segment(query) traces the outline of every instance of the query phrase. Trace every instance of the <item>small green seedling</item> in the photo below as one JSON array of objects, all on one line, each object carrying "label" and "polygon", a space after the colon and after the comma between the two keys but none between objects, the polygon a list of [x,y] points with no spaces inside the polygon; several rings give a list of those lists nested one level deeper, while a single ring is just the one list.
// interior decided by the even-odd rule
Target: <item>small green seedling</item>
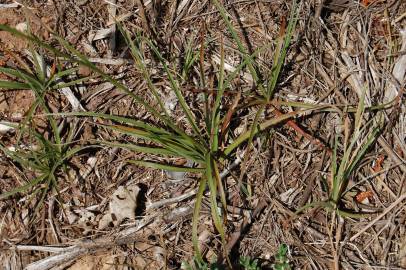
[{"label": "small green seedling", "polygon": [[182,262],[181,267],[182,270],[220,270],[223,268],[221,268],[215,263],[208,264],[207,262],[201,261],[195,257],[194,257],[192,262],[191,263],[185,262],[187,261]]},{"label": "small green seedling", "polygon": [[258,263],[258,259],[252,259],[249,257],[245,257],[241,256],[239,260],[240,265],[242,266],[244,270],[259,270],[261,269]]},{"label": "small green seedling", "polygon": [[281,244],[278,250],[278,252],[275,256],[275,262],[273,265],[273,269],[276,270],[290,270],[292,269],[289,263],[289,259],[287,257],[288,250],[288,246],[285,244]]}]

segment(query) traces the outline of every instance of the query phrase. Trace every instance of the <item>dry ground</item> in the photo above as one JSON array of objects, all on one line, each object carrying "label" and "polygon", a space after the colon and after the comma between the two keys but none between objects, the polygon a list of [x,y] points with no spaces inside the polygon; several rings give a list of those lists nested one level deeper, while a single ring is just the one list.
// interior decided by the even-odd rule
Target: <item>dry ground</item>
[{"label": "dry ground", "polygon": [[[321,208],[312,208],[297,216],[293,213],[307,203],[327,199],[333,141],[336,134],[351,133],[353,116],[340,106],[341,114],[326,112],[314,113],[277,126],[257,138],[247,160],[244,180],[252,189],[251,196],[241,195],[237,183],[242,169],[237,165],[224,180],[230,205],[227,215],[228,241],[237,240],[230,248],[234,264],[240,255],[260,259],[264,269],[270,269],[280,244],[289,246],[288,258],[293,269],[406,269],[406,109],[403,92],[405,84],[406,50],[406,0],[321,1],[311,0],[301,2],[298,25],[275,94],[281,100],[342,105],[357,105],[360,90],[367,86],[366,105],[382,104],[396,98],[395,106],[385,112],[386,127],[358,165],[351,178],[344,202],[346,208],[369,214],[362,218],[341,218]],[[50,191],[42,208],[36,209],[36,197],[23,193],[0,201],[0,269],[161,269],[178,269],[183,261],[190,261],[194,255],[191,239],[191,219],[199,175],[173,175],[166,172],[129,165],[125,160],[146,157],[126,150],[105,147],[83,152],[71,159],[68,175],[60,175],[58,181],[60,196]],[[174,66],[181,65],[188,44],[199,50],[201,36],[212,40],[205,50],[205,73],[210,82],[218,66],[220,40],[224,40],[226,62],[231,69],[240,63],[241,58],[223,20],[211,1],[144,1],[141,9],[139,1],[121,0],[57,0],[51,1],[24,1],[29,13],[20,5],[13,7],[0,6],[0,23],[14,26],[29,20],[34,33],[54,45],[54,41],[43,25],[47,25],[88,56],[106,72],[118,78],[132,90],[153,104],[145,82],[131,63],[128,49],[114,26],[114,16],[133,33],[142,33],[156,41],[165,56]],[[273,0],[239,1],[222,1],[250,53],[264,45],[274,43],[284,18],[290,17],[291,1]],[[149,122],[151,117],[123,93],[96,77],[72,89],[84,110],[131,116]],[[0,91],[0,121],[20,122],[35,98],[29,90]],[[211,220],[208,201],[205,200],[199,223],[200,240],[205,256],[209,261],[221,253],[221,243]],[[29,172],[13,163],[6,155],[0,153],[0,194],[18,186],[32,177]],[[15,55],[26,60],[28,44],[4,32],[0,32],[0,62],[2,66],[18,66]],[[76,142],[81,145],[94,138],[127,141],[127,137],[80,120],[76,125]],[[153,77],[179,125],[186,125],[161,67],[157,64]],[[239,134],[252,123],[256,107],[246,107],[234,115],[230,125],[231,134]],[[197,66],[182,87],[188,102],[198,116],[202,106],[198,91],[189,87],[196,84]],[[71,102],[56,91],[47,98],[54,112],[71,111]],[[259,70],[270,71],[275,44],[258,55]],[[239,85],[233,85],[233,91],[243,91],[253,88],[252,78],[247,73],[241,75]],[[122,186],[131,190],[120,194],[125,197],[117,206],[123,209],[115,213],[109,207]],[[11,146],[16,142],[15,131],[0,134],[1,144]],[[83,67],[77,74],[84,77],[92,72]],[[265,112],[265,117],[272,117],[276,113],[270,109]],[[281,113],[292,111],[293,107],[281,107]],[[234,92],[227,99],[226,106],[232,103]],[[38,131],[46,132],[39,119]],[[48,55],[48,64],[52,66],[52,55]],[[236,151],[244,155],[244,146]],[[157,63],[151,56],[150,65]]]}]

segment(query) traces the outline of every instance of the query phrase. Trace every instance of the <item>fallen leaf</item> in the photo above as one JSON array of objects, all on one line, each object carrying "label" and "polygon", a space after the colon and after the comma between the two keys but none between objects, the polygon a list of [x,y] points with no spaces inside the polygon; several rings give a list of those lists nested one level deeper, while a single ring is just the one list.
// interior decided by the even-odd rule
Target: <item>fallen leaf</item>
[{"label": "fallen leaf", "polygon": [[361,3],[364,7],[367,7],[375,1],[376,0],[362,0]]},{"label": "fallen leaf", "polygon": [[365,203],[363,202],[367,199],[369,199],[373,197],[373,192],[371,191],[362,191],[357,194],[355,198],[358,203]]},{"label": "fallen leaf", "polygon": [[382,155],[380,156],[376,159],[374,166],[373,164],[373,168],[372,168],[375,173],[377,173],[381,171],[382,169],[382,164],[384,160],[385,157]]},{"label": "fallen leaf", "polygon": [[113,194],[109,203],[109,209],[108,213],[103,216],[99,222],[98,228],[101,230],[107,228],[111,223],[115,226],[119,225],[124,219],[135,220],[135,212],[137,205],[137,199],[140,189],[137,184],[129,187],[119,186],[118,188]]}]

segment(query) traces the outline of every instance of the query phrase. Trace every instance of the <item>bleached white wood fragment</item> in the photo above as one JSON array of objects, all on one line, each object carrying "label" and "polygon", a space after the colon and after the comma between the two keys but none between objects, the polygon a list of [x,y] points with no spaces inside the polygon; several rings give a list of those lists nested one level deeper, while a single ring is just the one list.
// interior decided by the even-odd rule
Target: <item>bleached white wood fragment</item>
[{"label": "bleached white wood fragment", "polygon": [[[394,79],[396,79],[400,86],[404,86],[403,85],[405,81],[406,63],[406,55],[404,54],[400,56],[399,56],[394,65],[392,72]],[[398,95],[399,87],[389,80],[389,83],[387,88],[385,92],[384,101],[385,102],[389,102],[391,101]],[[406,49],[406,29],[404,29],[400,31],[400,32],[402,39],[402,44],[400,52],[401,51],[405,51]]]}]

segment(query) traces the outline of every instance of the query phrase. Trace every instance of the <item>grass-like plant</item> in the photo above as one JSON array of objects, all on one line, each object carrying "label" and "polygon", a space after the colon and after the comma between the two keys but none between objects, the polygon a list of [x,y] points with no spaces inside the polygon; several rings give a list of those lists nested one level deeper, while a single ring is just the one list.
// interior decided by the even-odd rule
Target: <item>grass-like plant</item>
[{"label": "grass-like plant", "polygon": [[[343,142],[344,151],[340,159],[337,150],[339,142],[338,140],[338,136],[335,137],[331,163],[331,178],[329,193],[329,197],[327,201],[318,201],[307,204],[298,210],[297,213],[300,213],[309,208],[314,207],[323,207],[334,212],[343,217],[352,217],[357,218],[365,216],[361,213],[355,213],[342,207],[344,196],[347,191],[349,180],[350,178],[357,168],[357,166],[368,150],[378,137],[383,125],[382,116],[379,112],[369,121],[365,122],[363,118],[365,111],[365,88],[360,99],[355,113],[353,130],[349,139],[344,135]],[[346,134],[349,134],[348,129]]]},{"label": "grass-like plant", "polygon": [[344,194],[347,189],[350,177],[357,167],[360,161],[364,156],[370,147],[376,140],[382,128],[382,120],[379,113],[376,117],[375,122],[371,120],[364,124],[363,117],[365,110],[365,104],[364,102],[366,89],[365,88],[359,101],[358,107],[355,115],[354,128],[351,138],[348,145],[346,141],[344,141],[344,152],[338,167],[337,164],[338,160],[337,155],[338,140],[336,136],[335,143],[332,159],[331,171],[332,177],[332,188],[329,200],[329,205],[336,210],[339,215],[344,216],[360,216],[341,208],[341,204]]},{"label": "grass-like plant", "polygon": [[[71,144],[74,133],[72,128],[68,128],[66,132],[62,133],[57,121],[50,113],[50,109],[47,103],[47,96],[50,92],[78,83],[82,80],[71,81],[67,84],[61,83],[61,79],[75,72],[77,68],[58,71],[55,69],[48,69],[45,64],[43,57],[31,48],[30,53],[32,65],[26,63],[20,58],[16,58],[24,69],[0,67],[0,72],[7,76],[10,80],[0,80],[0,88],[4,91],[12,90],[29,89],[34,93],[34,100],[21,123],[12,127],[18,131],[15,146],[10,148],[0,142],[0,150],[25,170],[29,170],[34,175],[34,179],[29,179],[27,183],[10,191],[0,194],[0,199],[6,198],[20,192],[24,193],[31,190],[31,194],[41,193],[40,199],[37,204],[37,208],[41,205],[48,191],[55,189],[57,192],[57,182],[58,176],[62,171],[67,172],[66,167],[67,161],[81,150],[80,146],[72,147]],[[36,113],[40,113],[44,115],[42,122],[44,132],[39,132],[35,123],[38,122],[34,118]]]},{"label": "grass-like plant", "polygon": [[290,270],[292,269],[287,256],[288,254],[288,246],[285,244],[281,244],[279,247],[277,254],[275,256],[275,262],[272,266],[273,269],[276,270]]}]

